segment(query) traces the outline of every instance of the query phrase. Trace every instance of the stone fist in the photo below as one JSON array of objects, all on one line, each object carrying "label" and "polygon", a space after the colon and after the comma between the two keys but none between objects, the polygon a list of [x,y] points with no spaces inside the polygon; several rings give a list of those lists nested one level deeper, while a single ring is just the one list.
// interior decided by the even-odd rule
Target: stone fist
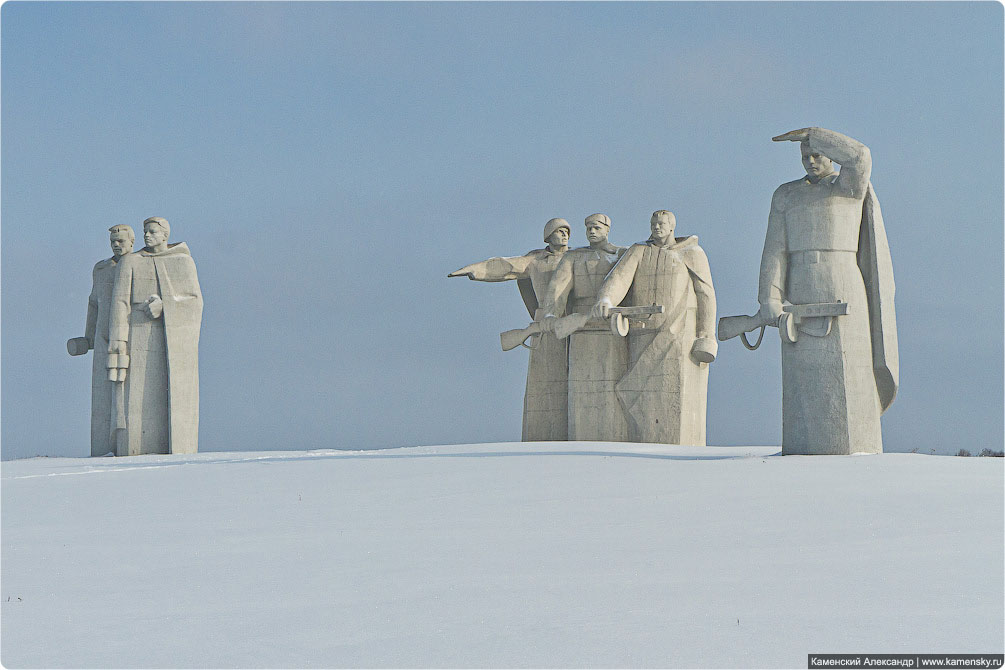
[{"label": "stone fist", "polygon": [[553,315],[549,314],[542,318],[538,323],[542,332],[554,332],[556,323],[558,319]]},{"label": "stone fist", "polygon": [[758,314],[758,318],[763,322],[772,326],[776,325],[783,312],[782,301],[770,301],[761,304]]},{"label": "stone fist", "polygon": [[699,363],[711,363],[716,359],[718,344],[713,338],[697,338],[694,343],[691,350],[691,354]]},{"label": "stone fist", "polygon": [[163,303],[160,297],[152,294],[143,304],[143,311],[152,319],[157,319],[162,315],[163,309]]},{"label": "stone fist", "polygon": [[609,317],[610,313],[610,309],[612,306],[610,300],[605,298],[596,303],[591,310],[591,317],[605,319]]}]

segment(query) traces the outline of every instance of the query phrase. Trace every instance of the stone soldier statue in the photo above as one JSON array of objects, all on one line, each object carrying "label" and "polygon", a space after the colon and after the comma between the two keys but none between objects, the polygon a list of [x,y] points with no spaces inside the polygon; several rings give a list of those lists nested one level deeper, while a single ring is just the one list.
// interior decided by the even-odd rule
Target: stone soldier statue
[{"label": "stone soldier statue", "polygon": [[651,236],[647,241],[632,245],[610,272],[602,286],[592,312],[593,316],[607,318],[610,308],[620,304],[627,306],[662,305],[665,313],[650,316],[643,327],[631,327],[628,333],[629,370],[617,383],[616,390],[627,414],[630,441],[676,444],[705,445],[705,427],[708,366],[716,357],[718,343],[714,340],[716,303],[708,261],[695,236],[674,238],[676,219],[673,213],[660,209],[651,216]]},{"label": "stone soldier statue", "polygon": [[[879,204],[870,182],[872,163],[869,149],[858,141],[834,131],[814,127],[791,131],[772,140],[799,142],[806,176],[779,186],[773,194],[760,268],[758,296],[760,321],[773,324],[792,307],[823,303],[847,303],[847,314],[801,318],[783,333],[782,356],[783,388],[783,454],[842,454],[883,451],[880,418],[896,396],[899,376],[892,264]],[[834,170],[834,161],[842,167],[839,173]]]},{"label": "stone soldier statue", "polygon": [[114,384],[109,380],[107,371],[109,320],[113,283],[122,257],[132,251],[135,237],[131,226],[119,224],[109,228],[112,257],[98,262],[92,270],[92,287],[89,297],[84,337],[73,338],[66,343],[70,355],[81,355],[90,350],[95,351],[92,360],[91,417],[91,456],[101,456],[115,452],[115,444],[111,429]]},{"label": "stone soldier statue", "polygon": [[[628,425],[614,386],[625,374],[628,364],[628,347],[626,339],[613,333],[605,321],[593,320],[569,336],[568,411],[569,412],[569,440],[605,441],[625,441],[629,439]],[[598,212],[587,217],[584,222],[589,245],[568,251],[560,262],[541,306],[546,315],[541,328],[552,331],[556,315],[578,313],[589,314],[605,277],[628,248],[612,244],[608,239],[611,221],[607,215]]]},{"label": "stone soldier statue", "polygon": [[[568,387],[567,340],[556,338],[552,333],[540,333],[530,352],[523,415],[522,441],[558,441],[567,439],[567,399]],[[539,304],[562,257],[566,252],[571,229],[567,221],[559,217],[548,221],[544,229],[545,248],[533,250],[522,256],[493,258],[466,266],[447,275],[451,277],[467,276],[471,280],[492,282],[516,280],[529,313],[536,320],[543,316]]]},{"label": "stone soldier statue", "polygon": [[198,449],[198,348],[203,302],[195,265],[186,243],[167,244],[171,226],[162,217],[150,217],[143,222],[145,248],[122,258],[113,288],[111,316],[109,328],[109,376],[117,381],[116,393],[120,394],[124,407],[125,426],[119,425],[117,452],[120,456],[153,453],[195,453]]}]

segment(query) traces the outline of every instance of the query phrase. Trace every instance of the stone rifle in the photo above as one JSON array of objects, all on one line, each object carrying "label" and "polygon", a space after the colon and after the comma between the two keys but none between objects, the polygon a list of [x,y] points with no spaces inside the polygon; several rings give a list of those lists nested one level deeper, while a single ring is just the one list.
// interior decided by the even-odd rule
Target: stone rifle
[{"label": "stone rifle", "polygon": [[[614,334],[621,336],[627,335],[629,328],[629,322],[626,317],[646,316],[663,313],[664,309],[662,305],[619,307],[609,308],[611,329]],[[500,334],[501,343],[503,351],[508,351],[522,345],[529,348],[534,346],[525,344],[527,339],[539,335],[543,332],[539,321],[533,321],[526,328],[509,330]],[[558,339],[563,339],[585,326],[592,317],[587,313],[575,313],[570,315],[557,318],[555,322],[554,333]],[[639,325],[644,328],[644,322]]]},{"label": "stone rifle", "polygon": [[[822,337],[830,333],[833,317],[848,315],[848,303],[839,301],[832,303],[817,303],[797,305],[783,305],[783,312],[775,322],[757,315],[752,316],[742,315],[721,317],[718,322],[717,337],[719,341],[726,341],[739,335],[744,346],[751,351],[757,349],[762,341],[765,327],[770,326],[778,328],[783,341],[792,345],[796,342],[800,331],[813,336]],[[814,328],[802,325],[804,319],[826,317],[824,322],[819,324]],[[752,346],[747,339],[745,334],[759,328],[760,332],[756,342]]]}]

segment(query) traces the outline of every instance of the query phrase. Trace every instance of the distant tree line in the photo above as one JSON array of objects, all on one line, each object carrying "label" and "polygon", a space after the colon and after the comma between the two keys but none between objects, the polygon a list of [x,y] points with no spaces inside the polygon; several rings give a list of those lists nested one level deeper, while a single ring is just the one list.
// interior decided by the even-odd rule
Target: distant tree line
[{"label": "distant tree line", "polygon": [[[976,456],[983,457],[1001,457],[1005,456],[1005,451],[995,451],[989,448],[985,448]],[[971,457],[972,455],[967,449],[960,449],[956,455],[963,457]]]}]

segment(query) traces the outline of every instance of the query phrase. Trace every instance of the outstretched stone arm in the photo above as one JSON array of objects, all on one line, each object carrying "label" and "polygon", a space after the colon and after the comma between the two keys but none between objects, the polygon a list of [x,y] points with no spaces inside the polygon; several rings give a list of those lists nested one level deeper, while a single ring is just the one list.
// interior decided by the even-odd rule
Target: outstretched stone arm
[{"label": "outstretched stone arm", "polygon": [[826,156],[842,167],[837,182],[839,189],[851,197],[864,198],[871,174],[872,165],[870,149],[860,142],[835,131],[815,127],[808,129],[808,143],[811,150]]},{"label": "outstretched stone arm", "polygon": [[759,275],[758,300],[760,307],[759,315],[769,322],[776,322],[782,311],[782,304],[785,297],[785,289],[787,265],[787,244],[783,213],[781,202],[784,197],[781,186],[773,195],[764,245],[761,259]]},{"label": "outstretched stone arm", "polygon": [[448,277],[456,277],[467,276],[470,280],[496,282],[520,279],[529,277],[529,270],[534,257],[528,255],[512,257],[494,257],[484,261],[465,266],[458,270],[448,274]]},{"label": "outstretched stone arm", "polygon": [[560,313],[565,313],[565,309],[572,286],[574,277],[573,272],[573,264],[569,254],[565,254],[560,261],[556,269],[540,302],[540,307],[545,316],[555,316]]},{"label": "outstretched stone arm", "polygon": [[598,293],[597,300],[591,313],[594,317],[605,318],[609,316],[609,308],[620,304],[630,289],[635,277],[639,262],[644,251],[644,245],[632,245],[609,272]]}]

